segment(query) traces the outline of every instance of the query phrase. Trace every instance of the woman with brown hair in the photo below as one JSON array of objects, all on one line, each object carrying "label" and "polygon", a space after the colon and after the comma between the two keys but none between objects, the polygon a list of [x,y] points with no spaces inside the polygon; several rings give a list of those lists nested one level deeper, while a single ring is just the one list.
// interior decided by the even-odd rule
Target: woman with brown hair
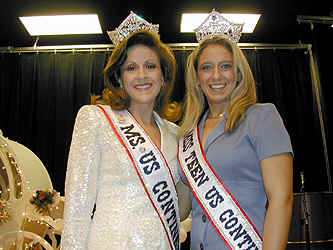
[{"label": "woman with brown hair", "polygon": [[116,46],[105,69],[105,79],[107,86],[104,92],[104,105],[86,105],[79,110],[75,124],[68,162],[65,193],[64,230],[62,236],[62,249],[157,249],[179,249],[179,214],[176,187],[179,177],[177,166],[177,126],[164,119],[168,104],[175,80],[176,63],[173,53],[159,38],[157,25],[152,25],[132,12],[115,31],[109,33],[110,38]]}]

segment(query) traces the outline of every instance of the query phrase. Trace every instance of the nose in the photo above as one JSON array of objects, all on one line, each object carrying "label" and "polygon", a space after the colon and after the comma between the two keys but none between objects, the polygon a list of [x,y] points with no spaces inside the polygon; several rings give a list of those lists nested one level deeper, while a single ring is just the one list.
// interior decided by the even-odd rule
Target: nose
[{"label": "nose", "polygon": [[144,66],[140,66],[137,71],[137,77],[142,78],[144,78],[146,75],[146,70]]},{"label": "nose", "polygon": [[220,77],[220,71],[218,67],[219,66],[215,66],[213,70],[213,79],[219,79]]}]

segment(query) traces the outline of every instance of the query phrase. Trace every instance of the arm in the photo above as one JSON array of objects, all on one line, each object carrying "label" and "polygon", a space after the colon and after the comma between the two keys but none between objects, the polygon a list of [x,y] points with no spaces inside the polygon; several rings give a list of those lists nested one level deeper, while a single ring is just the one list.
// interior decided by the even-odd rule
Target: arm
[{"label": "arm", "polygon": [[181,176],[181,172],[177,157],[178,141],[178,135],[179,127],[175,124],[171,122],[164,120],[167,125],[168,129],[167,135],[168,139],[164,149],[165,150],[164,155],[168,156],[169,164],[173,170],[176,181],[176,189],[178,197],[178,205],[179,209],[180,221],[184,220],[188,217],[190,213],[192,208],[191,191],[189,187],[184,183]]},{"label": "arm", "polygon": [[69,154],[66,177],[65,190],[64,225],[64,229],[62,234],[61,247],[62,250],[73,250],[86,249],[89,235],[91,220],[91,215],[95,201],[97,187],[96,189],[98,165],[98,157],[97,131],[98,131],[95,107],[91,106],[84,106],[79,112],[77,116],[72,137],[72,141]]},{"label": "arm", "polygon": [[293,205],[293,161],[292,156],[288,153],[277,155],[262,160],[261,163],[262,174],[265,188],[268,198],[268,207],[264,225],[263,246],[263,250],[283,250],[286,248]]},{"label": "arm", "polygon": [[189,188],[183,183],[181,179],[180,180],[176,186],[178,197],[179,211],[180,217],[180,221],[182,221],[186,219],[189,215],[191,211],[192,207],[192,203],[190,194],[191,192]]}]

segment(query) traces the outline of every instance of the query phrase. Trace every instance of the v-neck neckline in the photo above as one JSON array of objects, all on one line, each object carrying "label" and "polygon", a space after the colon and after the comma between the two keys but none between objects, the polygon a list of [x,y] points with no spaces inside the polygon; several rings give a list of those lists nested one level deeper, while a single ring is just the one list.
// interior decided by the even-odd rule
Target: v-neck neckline
[{"label": "v-neck neckline", "polygon": [[[226,112],[224,116],[222,118],[215,126],[207,136],[206,139],[205,144],[201,146],[203,146],[204,152],[208,152],[207,151],[210,145],[214,142],[216,138],[224,134],[224,128],[225,124],[228,114],[228,112]],[[209,110],[208,109],[202,118],[202,119],[200,123],[200,137],[203,138],[204,128],[205,128],[205,124],[207,120],[209,112]],[[223,126],[222,130],[221,127],[221,126]],[[222,131],[222,133],[219,132]]]}]

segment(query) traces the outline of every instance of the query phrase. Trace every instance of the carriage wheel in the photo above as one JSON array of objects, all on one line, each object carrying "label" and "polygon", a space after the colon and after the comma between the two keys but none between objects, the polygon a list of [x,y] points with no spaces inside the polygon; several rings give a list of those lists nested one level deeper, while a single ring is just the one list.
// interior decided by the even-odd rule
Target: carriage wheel
[{"label": "carriage wheel", "polygon": [[21,231],[16,231],[8,232],[0,236],[0,250],[24,250],[33,249],[32,246],[34,246],[38,247],[38,249],[52,250],[55,248],[52,248],[50,244],[44,239],[38,235],[34,233],[26,231],[23,231],[19,230]]}]

